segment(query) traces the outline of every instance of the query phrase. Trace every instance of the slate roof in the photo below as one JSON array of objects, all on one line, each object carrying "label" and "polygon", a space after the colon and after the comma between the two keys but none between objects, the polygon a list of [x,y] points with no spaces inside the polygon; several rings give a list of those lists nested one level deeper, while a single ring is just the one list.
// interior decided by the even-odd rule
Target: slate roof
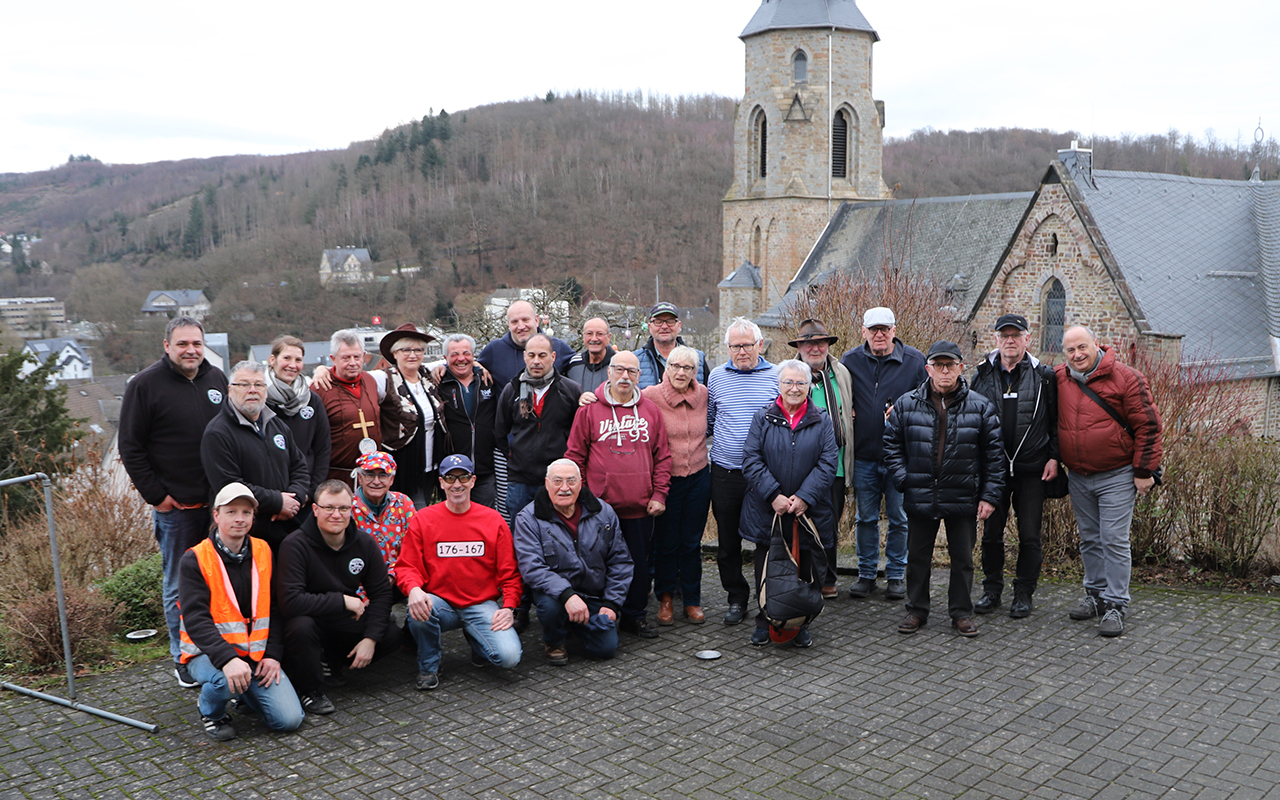
[{"label": "slate roof", "polygon": [[[78,358],[85,363],[90,363],[90,359],[85,351],[75,339],[63,337],[46,339],[28,340],[25,344],[24,349],[29,349],[42,365],[51,356],[59,354],[68,346],[72,349],[74,356]],[[57,362],[57,366],[61,367],[63,362]]]},{"label": "slate roof", "polygon": [[835,28],[869,32],[876,42],[880,38],[853,0],[764,0],[738,38],[743,39],[769,30],[803,28]]},{"label": "slate roof", "polygon": [[372,261],[369,252],[367,248],[337,248],[335,249],[325,249],[322,254],[327,256],[331,265],[336,266],[341,263],[350,255],[354,255],[361,264],[365,266],[372,266]]},{"label": "slate roof", "polygon": [[178,307],[191,307],[203,302],[208,302],[202,290],[157,290],[149,293],[141,308],[144,313],[153,312],[167,312],[174,309],[168,306],[154,306],[152,301],[161,296],[166,296],[174,300]]},{"label": "slate roof", "polygon": [[887,258],[906,270],[919,270],[952,289],[952,301],[963,316],[969,316],[989,275],[995,269],[1035,194],[1027,192],[903,200],[842,203],[790,284],[782,301],[757,318],[758,325],[781,328],[788,299],[805,286],[821,282],[836,269],[875,274]]},{"label": "slate roof", "polygon": [[763,286],[758,267],[745,260],[740,266],[718,284],[716,288],[740,288],[759,289]]},{"label": "slate roof", "polygon": [[1212,361],[1225,364],[1237,378],[1280,372],[1271,338],[1280,335],[1280,182],[1236,181],[1147,173],[1088,169],[1073,151],[1061,151],[1062,164],[1097,225],[1119,271],[1153,332],[1183,334],[1183,361]]}]

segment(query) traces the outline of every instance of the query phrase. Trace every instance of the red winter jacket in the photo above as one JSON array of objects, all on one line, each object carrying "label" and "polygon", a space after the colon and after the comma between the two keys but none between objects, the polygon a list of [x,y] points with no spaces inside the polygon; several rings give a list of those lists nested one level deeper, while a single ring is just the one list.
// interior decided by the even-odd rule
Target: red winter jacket
[{"label": "red winter jacket", "polygon": [[1103,346],[1100,364],[1087,379],[1087,385],[1114,409],[1135,431],[1131,437],[1108,413],[1083,392],[1065,364],[1055,366],[1058,390],[1058,432],[1060,457],[1070,470],[1085,474],[1100,473],[1132,464],[1136,477],[1147,478],[1159,467],[1162,455],[1162,422],[1145,378],[1140,372],[1116,360],[1114,351]]},{"label": "red winter jacket", "polygon": [[672,458],[669,449],[662,412],[655,403],[637,392],[629,405],[617,405],[609,395],[606,382],[596,388],[597,402],[578,408],[569,436],[565,457],[577,463],[592,494],[611,505],[620,519],[645,518],[649,501],[655,500],[665,505],[670,486]]}]

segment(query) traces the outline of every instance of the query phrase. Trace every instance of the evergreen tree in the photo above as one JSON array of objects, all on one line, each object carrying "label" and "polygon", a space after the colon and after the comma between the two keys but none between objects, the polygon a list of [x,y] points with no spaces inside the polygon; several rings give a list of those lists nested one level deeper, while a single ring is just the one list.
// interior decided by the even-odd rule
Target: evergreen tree
[{"label": "evergreen tree", "polygon": [[[69,416],[63,401],[67,390],[64,385],[49,386],[47,380],[55,365],[52,358],[25,377],[20,377],[23,366],[36,360],[30,354],[16,350],[0,357],[0,481],[39,472],[51,475],[66,471],[70,465],[70,447],[83,433]],[[29,485],[18,485],[0,489],[0,529],[16,516],[38,508],[43,500]]]},{"label": "evergreen tree", "polygon": [[193,199],[188,222],[183,234],[182,248],[185,255],[191,258],[196,258],[200,256],[203,249],[204,231],[204,216],[203,205],[197,196]]}]

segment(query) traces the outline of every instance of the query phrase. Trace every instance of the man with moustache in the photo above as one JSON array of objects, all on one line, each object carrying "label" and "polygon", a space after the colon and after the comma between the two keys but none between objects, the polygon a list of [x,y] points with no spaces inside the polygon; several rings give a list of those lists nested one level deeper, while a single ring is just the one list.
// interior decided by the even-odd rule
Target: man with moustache
[{"label": "man with moustache", "polygon": [[495,665],[509,670],[519,663],[522,653],[519,635],[514,628],[514,612],[520,599],[522,586],[510,530],[497,511],[470,501],[471,488],[475,480],[474,465],[465,455],[450,455],[440,463],[439,480],[446,499],[415,514],[403,544],[395,576],[401,592],[408,598],[408,628],[417,643],[418,669],[414,687],[425,692],[439,686],[442,632],[463,628],[471,651],[471,664],[478,667]]},{"label": "man with moustache", "polygon": [[[682,325],[678,315],[678,308],[670,302],[659,302],[652,308],[649,317],[650,337],[636,352],[641,370],[638,387],[642,389],[661,383],[666,372],[667,360],[674,347],[686,344],[680,335]],[[698,357],[697,380],[705,385],[708,380],[710,369],[705,354],[695,349]]]},{"label": "man with moustache", "polygon": [[610,345],[611,336],[608,322],[601,318],[595,317],[584,321],[582,332],[584,350],[572,356],[561,370],[562,374],[582,386],[585,390],[594,392],[599,385],[607,379],[607,369],[616,351]]},{"label": "man with moustache", "polygon": [[591,492],[614,509],[634,565],[633,577],[623,608],[619,628],[642,638],[657,638],[658,630],[646,619],[650,582],[650,553],[655,517],[665,511],[671,476],[671,459],[661,410],[635,387],[640,368],[635,353],[625,351],[615,354],[608,370],[609,378],[596,402],[579,407],[571,429],[564,457],[578,465]]},{"label": "man with moustache", "polygon": [[200,446],[200,456],[210,486],[222,486],[234,482],[245,484],[253,491],[258,503],[252,535],[269,543],[274,553],[297,523],[290,523],[309,499],[310,480],[305,457],[294,442],[292,431],[266,403],[267,387],[264,364],[243,360],[233,367],[230,374],[228,402],[220,414],[209,423]]},{"label": "man with moustache", "polygon": [[446,368],[437,387],[442,404],[442,413],[448,433],[444,455],[463,455],[472,460],[475,470],[473,487],[470,493],[470,501],[492,508],[496,508],[496,483],[494,461],[496,410],[498,397],[502,387],[484,381],[481,368],[474,360],[475,340],[467,334],[450,334],[444,341]]},{"label": "man with moustache", "polygon": [[205,538],[210,528],[209,496],[211,491],[200,457],[200,445],[206,425],[221,411],[227,390],[227,377],[204,358],[204,329],[197,319],[180,315],[169,322],[163,342],[164,356],[129,380],[122,400],[118,436],[119,455],[130,479],[145,502],[153,506],[154,534],[162,556],[162,599],[175,675],[183,688],[198,686],[179,657],[178,566],[184,553]]}]

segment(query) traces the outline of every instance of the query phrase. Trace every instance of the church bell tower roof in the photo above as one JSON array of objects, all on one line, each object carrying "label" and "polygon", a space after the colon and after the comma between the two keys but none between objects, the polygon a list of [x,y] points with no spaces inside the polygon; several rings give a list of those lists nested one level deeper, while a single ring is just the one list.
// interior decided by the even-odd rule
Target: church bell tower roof
[{"label": "church bell tower roof", "polygon": [[872,36],[873,41],[879,41],[879,36],[852,0],[762,0],[761,4],[750,21],[738,37],[742,39],[771,30],[805,28],[834,28],[867,32]]}]

